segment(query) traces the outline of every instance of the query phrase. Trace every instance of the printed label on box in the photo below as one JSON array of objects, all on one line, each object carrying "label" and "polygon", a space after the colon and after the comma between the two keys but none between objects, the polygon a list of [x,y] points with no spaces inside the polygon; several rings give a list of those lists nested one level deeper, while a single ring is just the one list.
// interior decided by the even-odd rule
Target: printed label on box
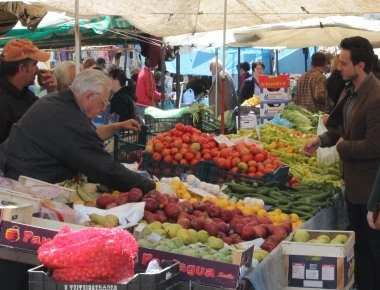
[{"label": "printed label on box", "polygon": [[257,125],[257,119],[256,115],[252,114],[248,114],[250,115],[245,115],[240,117],[240,128],[243,129],[254,129]]},{"label": "printed label on box", "polygon": [[303,279],[305,278],[304,274],[305,272],[305,264],[297,263],[293,263],[292,266],[292,278],[295,279]]},{"label": "printed label on box", "polygon": [[330,280],[330,281],[334,280],[335,276],[335,265],[322,265],[322,280]]},{"label": "printed label on box", "polygon": [[269,75],[261,75],[263,76],[259,76],[259,81],[261,89],[262,88],[285,88],[290,87],[290,76],[288,75],[271,76]]},{"label": "printed label on box", "polygon": [[291,97],[289,93],[288,92],[288,88],[283,88],[274,90],[270,90],[263,88],[265,89],[260,89],[260,97],[261,101],[280,100],[289,101]]},{"label": "printed label on box", "polygon": [[305,274],[306,279],[317,280],[319,279],[319,275],[318,270],[306,270],[306,276]]}]

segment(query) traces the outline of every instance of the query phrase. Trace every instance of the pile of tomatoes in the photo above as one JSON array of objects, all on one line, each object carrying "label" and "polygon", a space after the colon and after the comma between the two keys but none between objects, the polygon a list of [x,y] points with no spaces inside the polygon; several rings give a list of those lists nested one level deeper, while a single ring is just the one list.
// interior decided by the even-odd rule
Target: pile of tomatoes
[{"label": "pile of tomatoes", "polygon": [[277,157],[261,147],[258,143],[247,144],[242,142],[229,147],[224,143],[219,144],[214,140],[215,134],[207,134],[189,125],[185,125],[178,123],[173,129],[157,136],[148,142],[145,151],[151,154],[153,159],[157,161],[162,161],[175,164],[188,165],[196,165],[200,162],[205,160],[214,161],[219,168],[235,173],[245,174],[252,177],[259,177],[272,173],[283,164]]}]

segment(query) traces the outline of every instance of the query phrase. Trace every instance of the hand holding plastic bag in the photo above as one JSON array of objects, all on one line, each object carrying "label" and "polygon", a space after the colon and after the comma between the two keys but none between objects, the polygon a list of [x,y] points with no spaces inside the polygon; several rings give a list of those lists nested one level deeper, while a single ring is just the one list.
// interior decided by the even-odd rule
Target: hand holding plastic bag
[{"label": "hand holding plastic bag", "polygon": [[[339,162],[340,158],[335,145],[334,147],[324,148],[318,148],[317,151],[317,160],[318,164],[323,165],[327,165],[332,164],[336,162]],[[323,116],[319,116],[317,131],[317,135],[321,135],[327,131],[327,129],[324,124],[323,120]]]}]

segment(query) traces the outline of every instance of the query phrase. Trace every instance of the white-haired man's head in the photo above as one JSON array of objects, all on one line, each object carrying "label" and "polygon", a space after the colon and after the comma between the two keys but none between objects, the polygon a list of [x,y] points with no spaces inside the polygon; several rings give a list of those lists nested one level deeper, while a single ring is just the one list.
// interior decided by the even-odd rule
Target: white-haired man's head
[{"label": "white-haired man's head", "polygon": [[89,119],[94,120],[100,112],[102,112],[108,107],[111,93],[111,88],[112,84],[110,79],[104,72],[97,70],[92,69],[88,69],[80,72],[75,78],[70,88],[74,95],[77,102],[81,108],[82,111],[87,115]]},{"label": "white-haired man's head", "polygon": [[217,62],[216,59],[212,59],[209,64],[210,72],[211,70],[212,75],[216,75],[217,73],[217,72],[221,71],[223,67],[222,64],[219,60]]},{"label": "white-haired man's head", "polygon": [[76,74],[76,65],[74,61],[65,61],[60,63],[59,63],[54,71],[54,73],[57,79],[57,83],[58,85],[57,87],[58,91],[62,91],[62,90],[67,88],[70,86],[74,79]]}]

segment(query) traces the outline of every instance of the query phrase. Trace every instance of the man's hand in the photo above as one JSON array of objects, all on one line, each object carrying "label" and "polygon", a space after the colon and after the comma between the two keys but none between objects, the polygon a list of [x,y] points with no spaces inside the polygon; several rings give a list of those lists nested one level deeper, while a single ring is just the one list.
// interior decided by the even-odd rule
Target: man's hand
[{"label": "man's hand", "polygon": [[50,71],[44,71],[42,72],[41,73],[41,83],[40,85],[47,89],[47,91],[48,93],[57,91],[57,80],[55,75]]},{"label": "man's hand", "polygon": [[373,212],[369,211],[368,210],[367,216],[367,220],[370,227],[375,230],[379,230],[380,228],[377,228],[374,222]]},{"label": "man's hand", "polygon": [[336,144],[337,147],[338,145],[339,144],[345,141],[343,137],[340,137]]},{"label": "man's hand", "polygon": [[302,153],[306,155],[306,156],[310,156],[318,149],[321,144],[320,138],[319,137],[315,137],[311,139],[304,144],[301,149]]},{"label": "man's hand", "polygon": [[125,120],[127,121],[120,122],[120,130],[132,130],[138,132],[141,130],[140,124],[134,119],[128,119],[130,120]]}]

